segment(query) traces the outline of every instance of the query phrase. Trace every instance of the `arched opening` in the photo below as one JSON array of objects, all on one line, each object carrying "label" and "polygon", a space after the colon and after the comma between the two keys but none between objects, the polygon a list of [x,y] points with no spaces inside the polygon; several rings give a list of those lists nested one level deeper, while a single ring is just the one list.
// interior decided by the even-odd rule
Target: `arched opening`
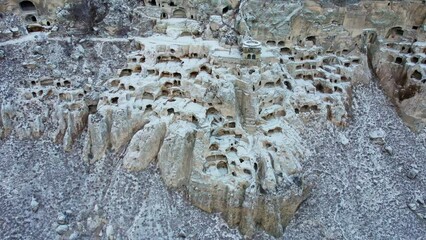
[{"label": "arched opening", "polygon": [[211,107],[206,111],[206,115],[219,115],[220,113],[218,110],[213,107]]},{"label": "arched opening", "polygon": [[33,15],[28,15],[25,17],[25,21],[30,22],[35,22],[33,23],[37,22],[37,18]]},{"label": "arched opening", "polygon": [[36,11],[36,8],[34,4],[30,1],[21,1],[23,2],[19,2],[21,3],[19,4],[22,11]]},{"label": "arched opening", "polygon": [[324,86],[320,83],[319,83],[315,85],[317,91],[321,93],[324,93]]},{"label": "arched opening", "polygon": [[118,104],[119,97],[113,97],[115,98],[111,98],[111,103],[114,104]]},{"label": "arched opening", "polygon": [[251,57],[251,59],[256,59],[256,55],[254,53]]},{"label": "arched opening", "polygon": [[186,14],[184,10],[182,9],[178,9],[173,12],[173,17],[176,18],[186,18]]},{"label": "arched opening", "polygon": [[160,19],[166,19],[167,17],[167,13],[163,12],[162,11]]},{"label": "arched opening", "polygon": [[63,83],[64,86],[68,88],[71,87],[71,82],[67,80],[66,79]]},{"label": "arched opening", "polygon": [[414,97],[420,90],[420,86],[416,85],[411,85],[401,90],[398,95],[399,100],[401,101]]},{"label": "arched opening", "polygon": [[268,40],[266,43],[267,45],[272,46],[276,46],[276,42],[272,40]]},{"label": "arched opening", "polygon": [[214,143],[210,145],[209,150],[214,151],[220,150],[219,149],[219,145],[215,143]]},{"label": "arched opening", "polygon": [[[112,80],[110,84],[111,84],[112,87],[117,87],[120,83],[120,81],[116,79],[114,80]],[[58,87],[60,87],[60,83],[59,82],[57,83]]]},{"label": "arched opening", "polygon": [[176,73],[173,74],[173,77],[180,79],[182,78],[182,75],[181,74],[176,72]]},{"label": "arched opening", "polygon": [[228,167],[226,162],[225,161],[222,161],[218,162],[216,166],[218,171],[223,175],[224,175],[228,173]]},{"label": "arched opening", "polygon": [[229,6],[227,6],[222,9],[222,14],[225,14],[230,10]]},{"label": "arched opening", "polygon": [[44,31],[44,28],[42,26],[36,25],[28,25],[27,27],[27,31],[30,32],[40,32]]},{"label": "arched opening", "polygon": [[390,29],[389,30],[387,34],[386,33],[386,38],[393,38],[401,36],[403,36],[404,32],[401,27],[394,27]]},{"label": "arched opening", "polygon": [[281,54],[290,55],[291,55],[291,51],[290,48],[286,47],[280,49]]},{"label": "arched opening", "polygon": [[306,41],[310,41],[313,42],[314,45],[316,45],[316,37],[314,36],[308,36],[306,39]]},{"label": "arched opening", "polygon": [[89,110],[89,114],[95,114],[97,111],[97,104],[91,104],[93,105],[88,105]]},{"label": "arched opening", "polygon": [[178,6],[172,1],[170,1],[169,5],[172,6]]},{"label": "arched opening", "polygon": [[198,72],[194,72],[196,71],[190,73],[190,78],[196,78],[198,76]]},{"label": "arched opening", "polygon": [[138,65],[134,67],[133,72],[138,73],[139,73],[143,70],[142,69],[140,65]]},{"label": "arched opening", "polygon": [[119,77],[128,76],[130,76],[132,74],[132,70],[130,69],[122,69],[121,73],[120,73]]},{"label": "arched opening", "polygon": [[174,114],[175,112],[173,108],[169,108],[168,111],[167,109],[168,115]]},{"label": "arched opening", "polygon": [[202,67],[201,65],[200,71],[204,71],[210,74],[211,72],[211,71],[207,66],[203,65]]},{"label": "arched opening", "polygon": [[142,96],[142,99],[145,99],[154,100],[154,95],[153,94],[148,92],[144,92]]},{"label": "arched opening", "polygon": [[150,0],[148,3],[153,6],[156,6],[156,1],[154,0]]},{"label": "arched opening", "polygon": [[422,76],[422,74],[418,71],[416,70],[412,73],[411,78],[413,78],[419,80],[421,80]]},{"label": "arched opening", "polygon": [[395,59],[395,63],[400,64],[402,64],[403,61],[401,57],[398,57]]}]

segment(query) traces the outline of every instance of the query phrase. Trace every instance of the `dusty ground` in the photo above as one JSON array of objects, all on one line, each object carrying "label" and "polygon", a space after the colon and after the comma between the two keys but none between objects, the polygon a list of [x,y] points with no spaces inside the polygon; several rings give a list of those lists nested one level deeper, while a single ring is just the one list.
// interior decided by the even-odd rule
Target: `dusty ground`
[{"label": "dusty ground", "polygon": [[[310,197],[301,207],[295,219],[287,229],[285,238],[294,239],[426,239],[426,220],[419,217],[416,213],[425,213],[426,205],[419,203],[426,199],[426,132],[415,135],[406,127],[398,117],[392,106],[375,84],[356,88],[354,95],[354,108],[352,121],[347,128],[339,129],[331,125],[326,129],[318,129],[318,126],[307,126],[306,132],[314,153],[306,164],[305,169],[318,175],[317,184]],[[370,140],[369,133],[381,127],[386,132],[385,145],[375,144]],[[417,204],[417,210],[413,212],[406,206],[411,203]],[[414,179],[410,179],[410,171],[416,170],[420,171]],[[343,134],[349,141],[348,145],[343,145],[340,140]],[[384,147],[391,147],[391,154],[386,151]]]}]

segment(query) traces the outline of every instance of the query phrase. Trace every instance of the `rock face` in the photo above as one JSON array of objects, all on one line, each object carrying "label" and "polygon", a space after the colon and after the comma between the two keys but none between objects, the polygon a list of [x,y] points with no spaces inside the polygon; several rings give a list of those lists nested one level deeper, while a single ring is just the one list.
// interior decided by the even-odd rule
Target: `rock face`
[{"label": "rock face", "polygon": [[168,186],[175,187],[187,186],[189,181],[189,177],[191,173],[192,166],[192,162],[195,138],[195,129],[192,123],[179,121],[169,126],[167,135],[158,155],[158,165],[165,182]]},{"label": "rock face", "polygon": [[426,66],[426,57],[425,59],[426,47],[424,42],[418,42],[413,38],[417,38],[416,31],[411,29],[409,30],[402,30],[402,28],[395,27],[389,30],[387,38],[377,43],[371,51],[371,55],[373,56],[372,63],[375,71],[380,80],[381,85],[387,94],[398,108],[400,115],[407,125],[414,131],[418,132],[426,127]]},{"label": "rock face", "polygon": [[127,149],[127,153],[123,159],[123,166],[127,169],[136,171],[146,169],[149,165],[149,164],[155,160],[159,151],[165,136],[166,132],[166,124],[158,119],[156,119],[152,122],[151,122],[144,126],[144,128],[138,131],[132,138]]},{"label": "rock face", "polygon": [[[81,61],[88,54],[81,44],[98,40],[101,44],[87,46],[102,54],[104,42],[120,42],[131,45],[122,68],[105,80],[93,82],[92,78],[76,81],[61,77],[61,72],[25,79],[13,90],[14,96],[7,95],[1,102],[0,137],[16,136],[21,139],[49,137],[68,151],[72,151],[81,139],[84,145],[82,155],[88,167],[103,161],[113,154],[118,157],[126,171],[143,171],[156,164],[166,187],[184,190],[190,202],[204,211],[221,213],[230,226],[239,228],[243,234],[252,237],[259,227],[275,237],[281,236],[300,205],[307,197],[313,185],[303,168],[304,160],[312,154],[300,134],[308,124],[314,122],[319,126],[348,126],[350,120],[353,85],[369,83],[371,69],[377,74],[383,88],[395,100],[406,123],[417,131],[426,127],[426,106],[424,94],[425,59],[424,29],[419,28],[421,19],[413,15],[426,13],[416,2],[407,7],[398,3],[385,11],[393,14],[379,22],[382,13],[374,9],[385,4],[364,2],[340,10],[334,6],[324,7],[313,1],[282,3],[271,1],[224,1],[209,3],[202,1],[179,1],[166,3],[148,0],[134,11],[139,21],[146,17],[150,23],[155,22],[151,36],[122,39],[95,38],[81,41],[77,44],[69,39],[72,49],[67,55],[79,64],[73,70],[81,67],[83,74],[94,75],[93,71],[102,72],[109,67],[92,70],[90,60]],[[404,32],[401,27],[388,28],[393,24],[402,24],[392,18],[402,13],[409,16],[404,24],[415,24],[411,30]],[[22,63],[22,67],[30,72],[38,69],[41,56]],[[370,132],[370,140],[381,145],[385,144],[383,130]],[[93,232],[103,224],[99,217],[89,223]],[[60,225],[56,230],[61,236],[69,233],[68,225]],[[35,56],[47,54],[41,46],[32,49]],[[347,147],[351,141],[342,135],[341,143]],[[48,35],[34,35],[43,38],[39,42],[50,42]],[[259,4],[271,11],[257,11]],[[117,45],[108,50],[119,52]],[[3,45],[14,45],[14,40]]]},{"label": "rock face", "polygon": [[[352,68],[339,65],[336,57],[318,54],[322,47],[298,47],[281,54],[277,48],[262,47],[259,42],[245,39],[243,53],[258,49],[254,59],[239,58],[237,49],[228,50],[214,41],[182,37],[172,40],[168,35],[134,39],[138,49],[129,55],[127,66],[118,71],[118,76],[109,80],[102,86],[73,89],[69,81],[46,78],[29,82],[26,88],[21,89],[23,99],[16,103],[3,102],[2,111],[4,137],[15,131],[19,137],[41,137],[44,132],[44,122],[37,119],[51,111],[53,116],[50,121],[58,126],[51,136],[54,140],[63,143],[65,150],[71,150],[73,144],[87,127],[83,155],[90,165],[103,159],[109,151],[124,151],[123,167],[132,171],[144,170],[152,163],[157,162],[163,179],[167,186],[174,188],[186,188],[193,204],[208,212],[221,212],[231,226],[239,226],[243,234],[252,235],[258,225],[275,236],[280,236],[301,202],[306,198],[310,185],[304,178],[301,163],[307,153],[302,140],[298,135],[298,130],[313,114],[321,122],[330,121],[338,125],[346,125],[351,86],[350,79],[354,69],[363,69],[363,65],[356,62]],[[41,113],[27,116],[18,109],[19,104],[25,105],[26,101],[37,102]],[[29,122],[27,130],[22,132],[18,122]],[[17,120],[28,116],[35,120]]]}]

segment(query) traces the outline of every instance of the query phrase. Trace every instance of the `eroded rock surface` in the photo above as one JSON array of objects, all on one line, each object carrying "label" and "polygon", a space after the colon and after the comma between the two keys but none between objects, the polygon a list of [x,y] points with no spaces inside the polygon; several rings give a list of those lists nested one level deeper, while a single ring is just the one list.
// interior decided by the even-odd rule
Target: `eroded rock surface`
[{"label": "eroded rock surface", "polygon": [[[423,3],[364,2],[339,8],[330,3],[323,5],[314,1],[279,2],[275,1],[193,1],[159,2],[147,1],[132,10],[135,24],[146,23],[149,30],[133,29],[139,35],[130,38],[92,37],[85,38],[52,36],[54,22],[25,26],[28,32],[45,31],[49,33],[34,33],[0,43],[3,65],[19,65],[19,71],[26,71],[29,75],[17,80],[12,71],[6,71],[0,111],[0,134],[3,139],[50,139],[62,145],[65,151],[79,150],[84,164],[90,167],[104,163],[114,155],[117,167],[129,173],[145,171],[155,164],[165,185],[171,189],[183,191],[191,203],[204,211],[220,213],[231,227],[236,227],[246,236],[253,237],[259,228],[276,237],[282,236],[300,205],[307,197],[313,186],[311,172],[305,173],[306,159],[312,159],[313,152],[306,135],[300,135],[313,123],[321,127],[347,127],[351,121],[354,85],[370,84],[372,76],[377,75],[384,90],[395,103],[404,121],[414,130],[420,132],[425,126],[425,40],[424,15],[426,11]],[[114,26],[115,2],[96,14],[100,26],[85,26],[89,32],[107,36],[121,30]],[[87,216],[85,226],[89,232],[96,233],[105,228],[105,234],[111,237],[115,232],[100,213]],[[6,9],[21,15],[37,17],[39,2],[24,6],[10,3]],[[386,134],[379,125],[369,133],[371,144],[385,145]],[[74,236],[68,223],[61,222],[54,230],[61,236]],[[21,44],[29,47],[18,54],[22,61],[13,58],[14,47]],[[351,140],[340,134],[341,143],[351,147]],[[71,11],[76,5],[66,5],[62,11]],[[392,148],[385,146],[388,153],[393,153]],[[401,21],[397,15],[408,16]],[[69,63],[60,61],[64,55]],[[259,5],[268,11],[258,11]],[[62,5],[60,0],[51,6]]]}]

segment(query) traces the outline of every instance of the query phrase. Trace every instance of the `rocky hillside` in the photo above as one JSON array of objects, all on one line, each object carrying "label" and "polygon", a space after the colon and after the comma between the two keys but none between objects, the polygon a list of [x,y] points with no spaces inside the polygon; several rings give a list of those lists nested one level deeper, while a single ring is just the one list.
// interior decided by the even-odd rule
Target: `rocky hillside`
[{"label": "rocky hillside", "polygon": [[273,239],[371,239],[419,239],[426,235],[426,190],[424,170],[426,166],[426,6],[423,2],[345,1],[200,1],[119,1],[83,0],[78,2],[33,0],[20,2],[4,1],[0,7],[0,104],[0,156],[1,197],[0,238],[5,239],[219,239]]}]

